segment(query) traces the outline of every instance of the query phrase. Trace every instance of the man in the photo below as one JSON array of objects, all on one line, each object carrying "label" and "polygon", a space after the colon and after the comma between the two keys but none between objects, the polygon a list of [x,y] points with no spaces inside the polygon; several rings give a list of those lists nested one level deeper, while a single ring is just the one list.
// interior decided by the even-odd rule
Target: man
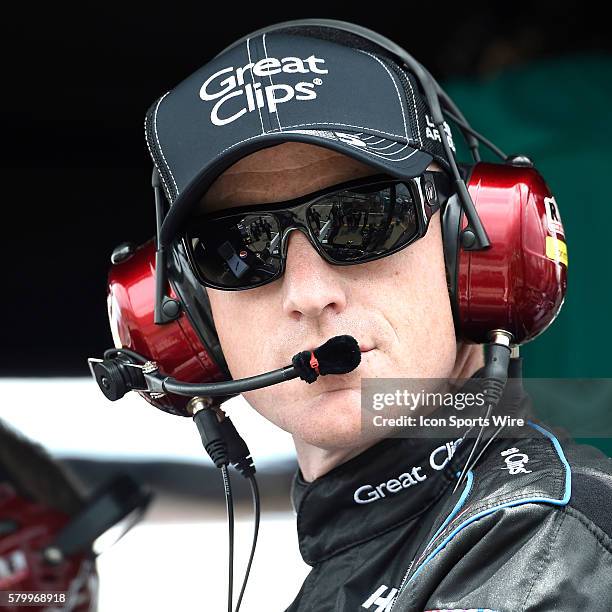
[{"label": "man", "polygon": [[[297,380],[243,394],[253,408],[293,436],[299,465],[292,492],[302,557],[313,568],[290,610],[528,610],[612,609],[612,519],[601,508],[611,499],[612,463],[595,449],[559,441],[549,429],[534,423],[520,439],[507,434],[492,440],[456,492],[457,479],[472,445],[459,439],[391,438],[388,431],[362,428],[361,378],[466,379],[483,373],[483,348],[456,337],[448,288],[439,209],[448,201],[450,161],[441,146],[442,135],[431,127],[429,113],[415,77],[387,53],[328,27],[295,27],[248,38],[231,47],[154,104],[147,118],[147,140],[172,206],[161,232],[164,241],[183,231],[203,286],[201,300],[208,298],[223,353],[232,377],[240,378],[284,366],[298,350],[316,347],[333,335],[349,334],[358,339],[362,360],[358,369],[346,375],[319,378],[312,386]],[[396,200],[391,207],[383,182],[423,180],[431,180],[438,190],[427,215],[424,200],[410,209],[423,221],[423,231],[402,243],[406,211],[392,219]],[[350,228],[334,211],[338,199],[359,197],[371,192],[369,218],[384,231],[370,244],[354,243],[360,228]],[[250,215],[274,219],[273,209],[288,227],[277,227],[277,243],[259,251],[252,241],[236,247],[231,233]],[[530,412],[520,385],[512,384],[505,397],[522,415]],[[322,229],[329,215],[334,245],[326,245],[322,230],[307,211],[316,200]],[[514,359],[509,374],[520,381],[520,361]],[[388,216],[374,217],[374,207]]]}]

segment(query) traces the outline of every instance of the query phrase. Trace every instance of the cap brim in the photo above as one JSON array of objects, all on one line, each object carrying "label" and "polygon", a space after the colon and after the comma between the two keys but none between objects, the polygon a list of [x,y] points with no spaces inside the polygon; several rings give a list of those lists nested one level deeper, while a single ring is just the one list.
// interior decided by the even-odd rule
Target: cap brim
[{"label": "cap brim", "polygon": [[240,159],[259,150],[286,142],[302,142],[332,149],[369,165],[376,169],[395,177],[407,179],[422,174],[433,160],[432,155],[398,141],[356,132],[329,130],[295,130],[268,134],[263,134],[229,148],[226,152],[215,159],[214,163],[204,168],[182,191],[170,208],[163,222],[160,234],[160,244],[168,245],[176,236],[190,212],[216,178],[229,167]]}]

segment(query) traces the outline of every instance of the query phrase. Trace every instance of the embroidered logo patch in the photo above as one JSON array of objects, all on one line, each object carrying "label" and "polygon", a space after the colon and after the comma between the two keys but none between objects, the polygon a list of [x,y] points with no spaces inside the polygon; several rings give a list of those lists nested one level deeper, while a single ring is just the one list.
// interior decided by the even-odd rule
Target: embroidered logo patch
[{"label": "embroidered logo patch", "polygon": [[328,71],[324,66],[326,60],[312,55],[304,59],[297,57],[273,58],[267,57],[256,62],[251,61],[242,67],[227,66],[208,77],[199,90],[199,97],[204,101],[216,102],[209,113],[212,124],[219,126],[230,124],[246,113],[264,109],[271,113],[276,113],[278,105],[293,100],[313,100],[318,96],[314,88],[324,83],[319,76],[291,85],[277,81],[285,74],[327,75]]},{"label": "embroidered logo patch", "polygon": [[373,593],[369,597],[366,601],[364,601],[361,607],[376,612],[389,612],[393,606],[394,600],[398,590],[397,588],[390,588],[383,584]]},{"label": "embroidered logo patch", "polygon": [[500,453],[507,465],[501,469],[507,469],[511,475],[515,475],[521,473],[530,473],[533,471],[525,469],[525,464],[529,462],[529,456],[521,452],[515,446]]}]

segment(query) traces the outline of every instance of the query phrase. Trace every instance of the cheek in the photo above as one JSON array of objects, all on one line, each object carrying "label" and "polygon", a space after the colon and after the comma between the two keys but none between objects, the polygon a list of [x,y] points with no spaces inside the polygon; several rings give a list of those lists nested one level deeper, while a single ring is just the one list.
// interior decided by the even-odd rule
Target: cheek
[{"label": "cheek", "polygon": [[[289,363],[278,363],[278,354],[273,349],[275,339],[273,333],[264,331],[278,329],[278,314],[273,312],[272,303],[257,294],[258,290],[254,289],[247,292],[226,292],[207,288],[215,325],[227,364],[233,379],[244,378],[275,369]],[[255,410],[279,427],[291,432],[297,427],[296,422],[300,418],[300,414],[285,409],[302,396],[306,387],[302,381],[290,381],[278,385],[241,394]]]},{"label": "cheek", "polygon": [[388,356],[394,371],[385,376],[421,378],[442,378],[450,375],[456,359],[456,344],[453,319],[448,292],[440,228],[435,216],[425,237],[416,243],[392,256],[372,263],[378,267],[369,271],[370,282],[363,279],[361,287],[371,284],[365,290],[375,294],[377,304],[394,331],[395,341],[390,346]]},{"label": "cheek", "polygon": [[[233,378],[240,378],[266,371],[266,364],[260,361],[265,353],[265,342],[267,337],[265,333],[254,333],[254,329],[265,329],[266,322],[261,318],[266,316],[266,310],[261,308],[251,291],[243,292],[235,292],[223,291],[207,288],[214,322],[228,367]],[[253,363],[261,363],[254,372]]]}]

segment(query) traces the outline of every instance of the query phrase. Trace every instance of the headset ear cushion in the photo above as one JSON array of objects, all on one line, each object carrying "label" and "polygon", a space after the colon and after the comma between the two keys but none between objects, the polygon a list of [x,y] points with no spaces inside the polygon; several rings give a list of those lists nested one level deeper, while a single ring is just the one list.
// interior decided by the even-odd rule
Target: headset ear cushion
[{"label": "headset ear cushion", "polygon": [[459,306],[457,297],[458,281],[458,268],[460,236],[460,227],[462,216],[462,208],[457,194],[453,194],[446,202],[441,212],[442,236],[448,288],[456,335],[458,339],[460,336],[460,327]]},{"label": "headset ear cushion", "polygon": [[188,318],[202,344],[219,369],[223,372],[225,379],[231,380],[231,375],[225,359],[214,323],[211,307],[206,288],[201,285],[191,270],[187,257],[182,246],[179,242],[174,242],[172,250],[173,255],[170,259],[169,272],[169,280],[181,302]]}]

